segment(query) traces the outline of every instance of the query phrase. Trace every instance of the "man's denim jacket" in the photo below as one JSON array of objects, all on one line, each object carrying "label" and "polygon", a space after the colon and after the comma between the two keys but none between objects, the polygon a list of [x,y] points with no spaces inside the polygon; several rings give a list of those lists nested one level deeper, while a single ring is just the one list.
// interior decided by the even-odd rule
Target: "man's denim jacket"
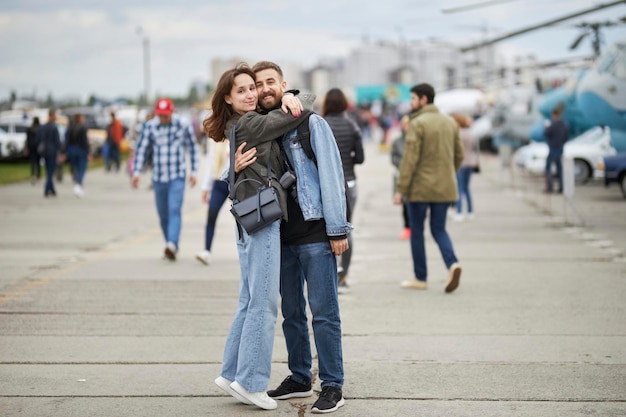
[{"label": "man's denim jacket", "polygon": [[347,221],[346,214],[345,184],[340,154],[333,134],[327,122],[317,114],[312,114],[309,119],[309,125],[312,148],[317,158],[317,167],[314,161],[307,157],[300,143],[297,139],[297,130],[289,131],[283,138],[283,146],[290,162],[296,173],[298,201],[305,221],[312,220],[324,219],[326,224],[326,232],[329,237],[334,236],[347,235],[354,227]]}]

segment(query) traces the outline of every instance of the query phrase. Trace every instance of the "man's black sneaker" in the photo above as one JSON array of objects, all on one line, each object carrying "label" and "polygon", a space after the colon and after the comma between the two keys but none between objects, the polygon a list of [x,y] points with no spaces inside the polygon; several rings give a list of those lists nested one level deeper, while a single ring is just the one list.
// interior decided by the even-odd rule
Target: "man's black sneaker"
[{"label": "man's black sneaker", "polygon": [[327,387],[322,387],[322,390],[318,398],[312,407],[311,412],[317,414],[330,413],[336,411],[339,407],[343,406],[345,402],[342,394],[342,390],[338,388],[330,386],[325,386]]},{"label": "man's black sneaker", "polygon": [[310,384],[302,384],[295,381],[289,376],[283,380],[283,381],[275,390],[271,390],[267,391],[268,396],[274,399],[278,400],[282,400],[292,398],[308,397],[312,395],[313,391]]}]

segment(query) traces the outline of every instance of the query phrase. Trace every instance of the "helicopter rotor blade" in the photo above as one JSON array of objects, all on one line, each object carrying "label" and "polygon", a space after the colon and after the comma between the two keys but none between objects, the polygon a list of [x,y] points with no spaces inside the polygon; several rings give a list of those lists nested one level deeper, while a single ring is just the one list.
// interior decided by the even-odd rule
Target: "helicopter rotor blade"
[{"label": "helicopter rotor blade", "polygon": [[577,48],[578,46],[582,41],[585,38],[589,35],[589,32],[585,32],[578,36],[575,41],[574,41],[570,47],[570,50],[573,50]]},{"label": "helicopter rotor blade", "polygon": [[492,0],[470,5],[442,9],[442,12],[445,14],[460,12],[485,7],[502,3],[512,2],[518,0]]},{"label": "helicopter rotor blade", "polygon": [[593,12],[597,11],[620,4],[626,3],[626,0],[621,0],[603,4],[599,4],[591,8],[587,9],[565,16],[532,26],[497,37],[493,39],[477,43],[466,47],[460,48],[461,52],[465,52],[486,46],[523,34],[558,23],[577,17]]}]

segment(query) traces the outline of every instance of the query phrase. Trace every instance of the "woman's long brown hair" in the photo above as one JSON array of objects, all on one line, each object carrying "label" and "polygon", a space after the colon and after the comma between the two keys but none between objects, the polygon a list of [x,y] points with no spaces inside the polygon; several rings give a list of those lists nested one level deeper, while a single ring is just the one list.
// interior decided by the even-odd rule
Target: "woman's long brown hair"
[{"label": "woman's long brown hair", "polygon": [[245,74],[250,75],[254,82],[256,79],[255,74],[246,63],[240,63],[235,67],[223,73],[218,82],[211,101],[212,112],[203,122],[203,126],[206,136],[217,142],[220,142],[226,139],[225,134],[226,125],[230,119],[235,113],[231,105],[225,102],[225,97],[230,94],[234,84],[234,80],[238,75]]}]

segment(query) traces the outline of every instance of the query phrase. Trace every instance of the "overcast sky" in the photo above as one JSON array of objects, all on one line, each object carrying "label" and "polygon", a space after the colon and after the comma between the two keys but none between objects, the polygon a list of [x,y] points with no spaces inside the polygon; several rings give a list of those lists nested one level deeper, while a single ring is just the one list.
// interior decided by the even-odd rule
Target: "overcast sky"
[{"label": "overcast sky", "polygon": [[[186,95],[193,80],[209,81],[209,61],[215,57],[243,57],[253,63],[259,59],[270,59],[279,63],[296,62],[308,68],[324,57],[344,57],[364,39],[409,40],[445,39],[464,45],[483,36],[481,29],[488,28],[488,37],[536,24],[611,1],[569,0],[513,0],[507,3],[459,13],[443,13],[442,9],[483,2],[487,0],[384,0],[372,2],[365,0],[149,0],[0,0],[0,101],[13,92],[44,97],[50,92],[55,97],[77,96],[84,99],[93,93],[110,99],[121,95],[135,97],[143,90],[142,37],[136,32],[139,26],[150,39],[152,94]],[[620,5],[569,21],[567,25],[543,29],[500,43],[505,55],[534,53],[543,60],[591,53],[590,43],[586,40],[573,54],[567,50],[580,31],[570,24],[583,21],[604,21],[626,16],[626,5]],[[603,31],[607,43],[626,38],[626,25]]]}]

